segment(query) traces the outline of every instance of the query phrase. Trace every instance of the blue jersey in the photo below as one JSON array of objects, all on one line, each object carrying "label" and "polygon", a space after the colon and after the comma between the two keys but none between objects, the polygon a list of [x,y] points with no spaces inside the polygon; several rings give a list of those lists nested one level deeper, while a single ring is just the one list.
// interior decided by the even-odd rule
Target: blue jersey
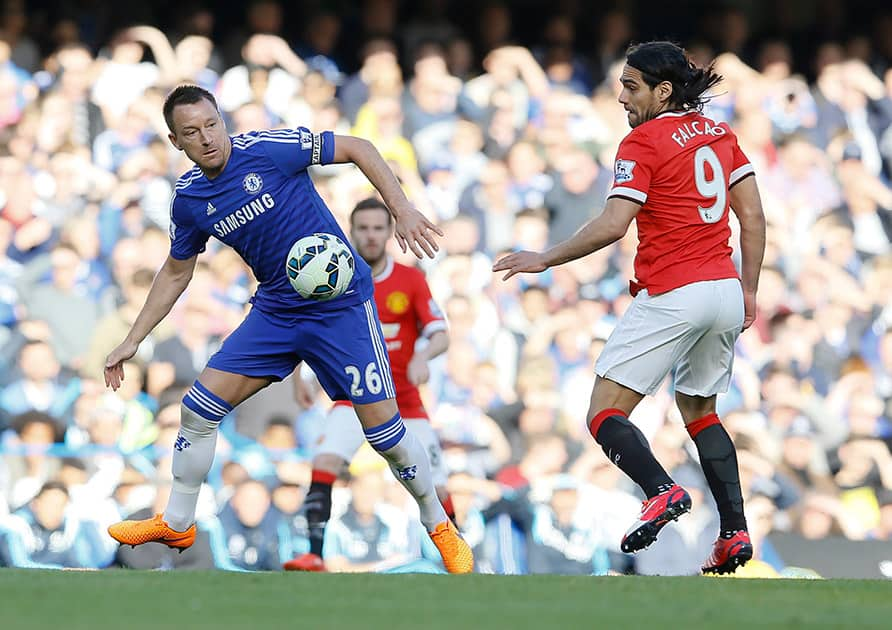
[{"label": "blue jersey", "polygon": [[287,255],[295,241],[316,232],[334,233],[349,246],[349,242],[316,190],[306,170],[310,165],[331,163],[334,157],[334,136],[333,132],[313,133],[303,127],[292,129],[252,132],[231,137],[232,152],[223,170],[215,179],[208,179],[197,166],[178,179],[171,205],[171,257],[181,260],[190,258],[205,250],[208,238],[212,236],[236,250],[250,267],[260,284],[251,301],[258,310],[270,313],[289,312],[306,308],[329,309],[362,303],[373,296],[373,285],[370,268],[351,246],[355,262],[354,276],[345,294],[326,303],[303,298],[290,285],[285,269]]}]

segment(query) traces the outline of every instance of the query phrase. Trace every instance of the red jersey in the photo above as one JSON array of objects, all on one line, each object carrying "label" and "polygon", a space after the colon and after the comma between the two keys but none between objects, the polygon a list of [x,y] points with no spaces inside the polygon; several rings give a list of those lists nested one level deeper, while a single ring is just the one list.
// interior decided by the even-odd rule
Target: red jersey
[{"label": "red jersey", "polygon": [[[424,274],[420,270],[397,263],[389,258],[384,271],[374,278],[374,295],[378,313],[385,339],[396,393],[396,401],[402,418],[428,418],[418,388],[409,382],[407,375],[408,365],[414,353],[416,341],[422,336],[426,337],[447,328],[445,318],[432,296]],[[344,400],[335,404],[351,404]]]},{"label": "red jersey", "polygon": [[739,277],[731,259],[730,230],[728,219],[729,189],[754,171],[738,144],[736,137],[725,123],[718,124],[697,112],[687,112],[666,112],[634,128],[621,143],[617,153],[613,186],[607,197],[622,197],[643,204],[636,218],[639,242],[635,263],[636,280],[629,283],[633,295],[645,287],[652,296],[695,282]]}]

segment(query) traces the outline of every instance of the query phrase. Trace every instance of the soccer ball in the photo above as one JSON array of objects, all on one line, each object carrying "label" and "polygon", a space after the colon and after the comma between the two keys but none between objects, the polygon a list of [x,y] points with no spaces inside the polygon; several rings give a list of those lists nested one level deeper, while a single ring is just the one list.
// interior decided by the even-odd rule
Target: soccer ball
[{"label": "soccer ball", "polygon": [[350,249],[342,240],[333,234],[323,233],[315,233],[300,239],[293,244],[287,257],[286,270],[291,285],[302,297],[319,301],[327,301],[342,295],[349,285],[353,276],[355,263]]}]

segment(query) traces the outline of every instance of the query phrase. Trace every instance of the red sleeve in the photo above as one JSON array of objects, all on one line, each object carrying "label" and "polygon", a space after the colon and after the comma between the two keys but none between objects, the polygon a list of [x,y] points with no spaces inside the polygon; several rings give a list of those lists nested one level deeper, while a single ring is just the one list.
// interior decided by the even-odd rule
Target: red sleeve
[{"label": "red sleeve", "polygon": [[432,296],[426,280],[420,271],[413,275],[415,279],[412,295],[413,305],[417,320],[421,337],[428,337],[435,332],[448,329],[442,312]]},{"label": "red sleeve", "polygon": [[729,188],[736,184],[749,175],[754,175],[754,170],[752,165],[747,157],[740,147],[736,137],[724,123],[723,125],[728,131],[733,142],[732,157],[732,171],[729,177]]},{"label": "red sleeve", "polygon": [[608,197],[622,197],[643,204],[647,201],[652,175],[655,170],[656,162],[656,153],[652,144],[644,134],[632,131],[622,142],[617,151],[614,169],[614,181]]}]

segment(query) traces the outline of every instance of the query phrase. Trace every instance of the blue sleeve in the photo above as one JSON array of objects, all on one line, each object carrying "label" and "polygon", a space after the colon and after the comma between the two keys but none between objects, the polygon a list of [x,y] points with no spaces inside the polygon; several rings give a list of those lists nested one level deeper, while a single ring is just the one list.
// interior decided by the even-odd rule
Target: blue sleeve
[{"label": "blue sleeve", "polygon": [[171,241],[170,255],[177,260],[186,260],[195,256],[205,250],[209,235],[198,228],[194,223],[185,206],[185,199],[174,194],[171,203],[170,237]]},{"label": "blue sleeve", "polygon": [[334,133],[330,131],[315,133],[304,127],[299,127],[292,130],[277,130],[259,133],[260,144],[269,156],[285,174],[291,175],[300,172],[312,165],[323,165],[333,163],[335,147]]}]

